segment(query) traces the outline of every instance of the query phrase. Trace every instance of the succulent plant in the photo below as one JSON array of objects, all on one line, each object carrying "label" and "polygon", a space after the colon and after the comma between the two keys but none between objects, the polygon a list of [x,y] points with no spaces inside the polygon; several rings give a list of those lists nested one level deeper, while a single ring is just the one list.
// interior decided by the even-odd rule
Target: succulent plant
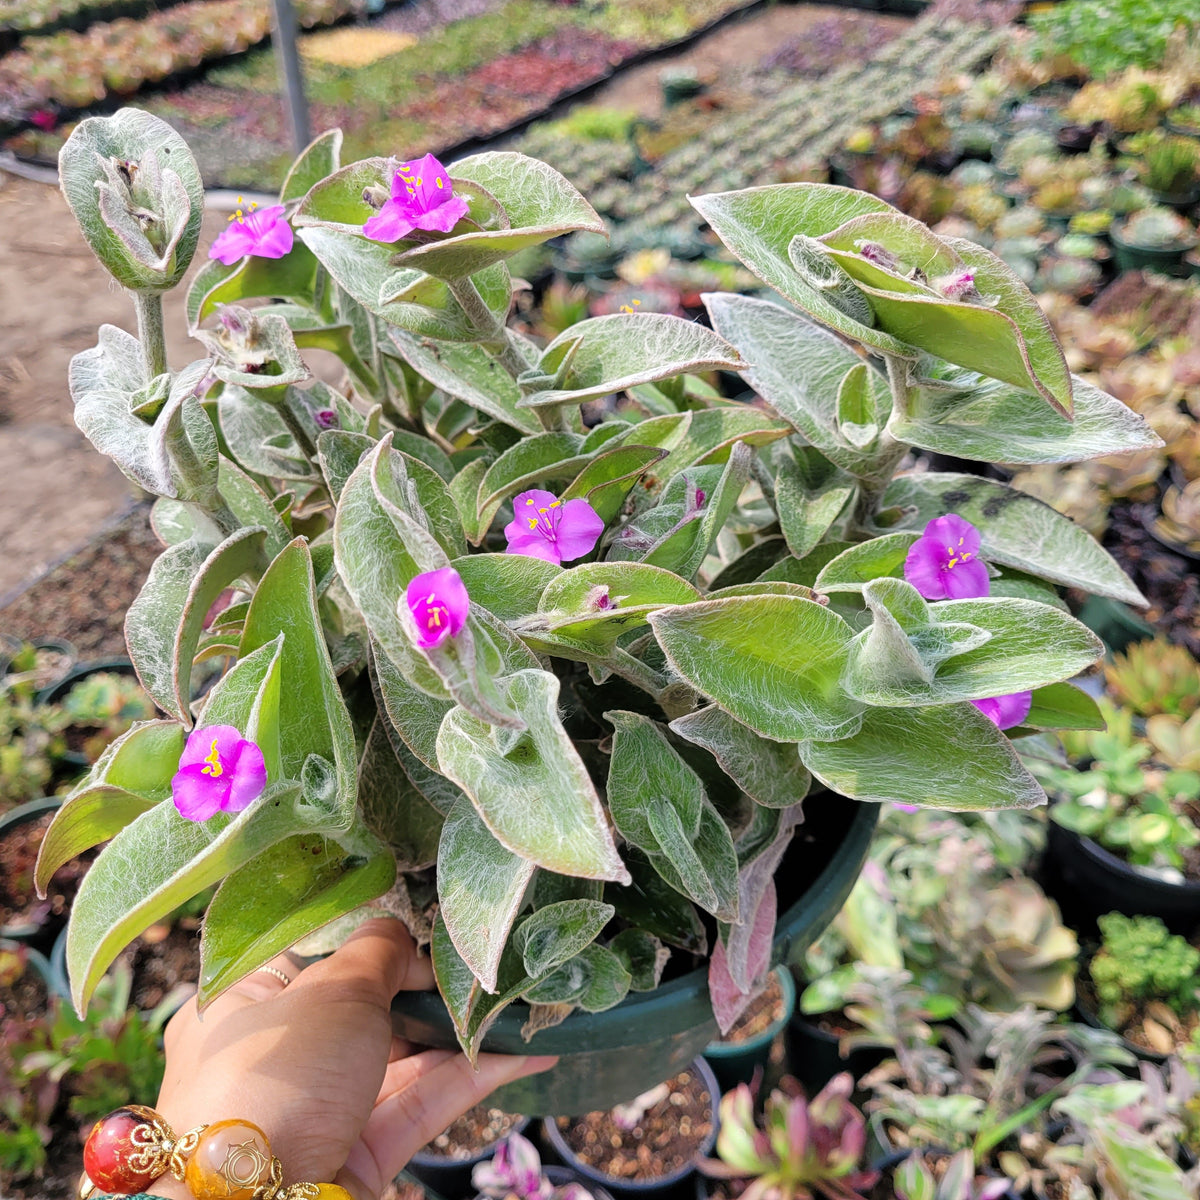
[{"label": "succulent plant", "polygon": [[1133,643],[1104,666],[1107,689],[1117,703],[1132,709],[1137,716],[1147,717],[1164,714],[1185,718],[1200,708],[1200,665],[1187,648],[1161,636]]},{"label": "succulent plant", "polygon": [[866,1121],[849,1099],[855,1085],[851,1074],[844,1072],[836,1076],[809,1102],[794,1080],[785,1079],[766,1101],[762,1129],[756,1124],[753,1091],[744,1083],[722,1097],[717,1148],[719,1160],[702,1160],[700,1170],[712,1178],[750,1178],[741,1200],[855,1200],[876,1182],[879,1174],[865,1166]]},{"label": "succulent plant", "polygon": [[976,1177],[973,1156],[971,1150],[962,1150],[951,1158],[940,1177],[936,1177],[924,1158],[918,1154],[910,1155],[895,1170],[893,1180],[897,1200],[995,1200],[1004,1195],[1010,1185],[1008,1178],[992,1178]]},{"label": "succulent plant", "polygon": [[1197,236],[1195,230],[1187,220],[1168,208],[1157,206],[1137,210],[1117,227],[1116,232],[1125,243],[1142,248],[1181,251],[1189,249],[1197,244]]},{"label": "succulent plant", "polygon": [[1129,917],[1117,911],[1100,917],[1098,921],[1102,936],[1101,949],[1091,960],[1089,971],[1099,1002],[1098,1016],[1105,1025],[1118,1031],[1130,1020],[1139,1005],[1152,1001],[1162,1002],[1179,1015],[1196,1010],[1200,988],[1200,950],[1190,945],[1184,937],[1170,933],[1160,918],[1148,916]]},{"label": "succulent plant", "polygon": [[592,1200],[592,1193],[575,1181],[558,1187],[545,1173],[536,1146],[514,1129],[498,1144],[492,1158],[476,1164],[472,1169],[471,1182],[481,1198],[485,1197],[489,1200]]},{"label": "succulent plant", "polygon": [[1142,182],[1153,191],[1168,196],[1177,196],[1186,194],[1195,187],[1200,166],[1200,147],[1194,139],[1178,136],[1166,136],[1154,140],[1145,148],[1139,174]]},{"label": "succulent plant", "polygon": [[1113,213],[1107,209],[1099,209],[1077,213],[1071,218],[1070,233],[1096,237],[1107,232],[1113,221]]},{"label": "succulent plant", "polygon": [[1033,195],[1033,203],[1039,210],[1050,215],[1064,215],[1073,213],[1078,205],[1080,193],[1078,182],[1071,179],[1053,178],[1038,186]]},{"label": "succulent plant", "polygon": [[1174,483],[1167,488],[1161,500],[1162,513],[1154,519],[1154,531],[1165,542],[1182,548],[1191,553],[1200,553],[1200,480],[1193,480],[1182,487]]},{"label": "succulent plant", "polygon": [[109,742],[130,728],[134,722],[152,719],[158,710],[135,678],[108,671],[89,675],[74,685],[63,700],[62,709],[72,725],[97,731],[84,741],[82,750],[94,762]]}]

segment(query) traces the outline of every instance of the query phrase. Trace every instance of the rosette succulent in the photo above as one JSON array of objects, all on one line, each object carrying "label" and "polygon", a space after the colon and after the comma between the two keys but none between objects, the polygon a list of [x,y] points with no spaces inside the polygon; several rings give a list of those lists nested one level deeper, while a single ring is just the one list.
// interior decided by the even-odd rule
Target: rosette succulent
[{"label": "rosette succulent", "polygon": [[[499,1011],[519,999],[531,1005],[532,1029],[655,986],[671,951],[705,954],[711,917],[710,981],[724,1024],[734,1019],[770,966],[777,902],[774,877],[813,783],[852,798],[957,809],[1031,806],[1045,797],[998,724],[972,703],[1030,693],[1020,730],[1097,726],[1095,705],[1066,681],[1100,656],[1102,644],[1062,608],[1060,585],[1141,604],[1139,591],[1089,535],[1036,500],[991,479],[961,474],[895,474],[910,446],[986,461],[1059,463],[1158,445],[1140,417],[1069,371],[1035,299],[999,259],[848,189],[800,183],[695,197],[694,207],[750,269],[810,315],[738,294],[707,294],[713,329],[666,314],[623,312],[576,322],[545,344],[510,328],[511,255],[568,234],[604,235],[597,213],[560,173],[521,153],[484,152],[445,165],[372,158],[342,166],[339,133],[320,136],[293,166],[276,201],[295,234],[287,253],[204,263],[187,293],[186,315],[204,350],[178,373],[165,370],[158,295],[187,269],[202,201],[188,150],[156,119],[127,111],[81,123],[62,152],[62,175],[95,252],[144,302],[139,339],[107,326],[71,367],[77,423],[155,501],[151,522],[164,546],[126,620],[130,657],[164,719],[137,724],[116,742],[67,801],[43,846],[40,880],[81,849],[108,841],[79,890],[66,945],[74,999],[82,1007],[121,946],[194,893],[219,884],[204,924],[200,1004],[315,929],[384,895],[431,943],[436,979],[463,1044],[473,1055]],[[928,599],[904,577],[906,557],[931,522],[950,516],[978,532],[974,588]],[[346,366],[341,387],[312,380],[304,353],[330,351]],[[712,386],[714,372],[740,372],[762,403],[731,403]],[[171,801],[173,778],[185,773],[206,814],[188,821]],[[197,697],[192,665],[208,658],[226,663],[216,685]],[[157,216],[151,252],[132,234],[133,208]]]}]

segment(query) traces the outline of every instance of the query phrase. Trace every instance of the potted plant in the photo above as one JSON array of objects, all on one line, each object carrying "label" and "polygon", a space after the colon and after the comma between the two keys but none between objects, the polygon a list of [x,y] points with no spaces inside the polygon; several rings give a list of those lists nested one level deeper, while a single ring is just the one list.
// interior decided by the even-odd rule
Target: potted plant
[{"label": "potted plant", "polygon": [[1106,688],[1115,701],[1141,718],[1165,716],[1186,720],[1200,707],[1200,664],[1185,646],[1170,642],[1162,635],[1131,643],[1103,666]]},{"label": "potted plant", "polygon": [[1165,770],[1156,765],[1153,745],[1133,733],[1131,712],[1105,705],[1109,728],[1103,732],[1066,735],[1064,742],[1075,765],[1033,764],[1058,801],[1052,806],[1046,853],[1051,869],[1045,874],[1060,900],[1083,922],[1094,921],[1101,913],[1111,911],[1158,916],[1174,928],[1186,931],[1200,918],[1200,829],[1192,813],[1200,794],[1200,776],[1190,770]]},{"label": "potted plant", "polygon": [[1158,1060],[1185,1047],[1200,1024],[1200,951],[1180,935],[1170,934],[1160,919],[1146,916],[1130,917],[1114,911],[1099,918],[1101,942],[1081,977],[1080,1009],[1085,1019],[1117,1032],[1137,1055],[1152,1055]]},{"label": "potted plant", "polygon": [[38,694],[38,705],[58,705],[66,719],[64,735],[68,744],[63,759],[74,766],[89,766],[98,759],[108,744],[130,728],[134,722],[152,719],[158,714],[154,703],[141,687],[128,660],[112,660],[84,665],[72,671],[65,679]]},{"label": "potted plant", "polygon": [[772,971],[764,990],[741,1015],[729,1031],[705,1047],[703,1056],[711,1068],[722,1094],[739,1083],[749,1083],[756,1070],[765,1070],[775,1038],[788,1026],[794,1012],[796,999],[795,986],[791,971],[783,964]]},{"label": "potted plant", "polygon": [[1033,1200],[1045,1200],[1064,1195],[1090,1200],[1110,1196],[1136,1196],[1141,1200],[1168,1200],[1193,1194],[1200,1185],[1200,1167],[1181,1165],[1181,1146],[1177,1134],[1196,1087],[1177,1062],[1169,1085],[1147,1073],[1150,1065],[1143,1063],[1143,1080],[1101,1078],[1077,1086],[1054,1102],[1051,1112],[1057,1123],[1053,1138],[1033,1137],[1038,1158],[1033,1162],[1016,1150],[1000,1155],[1005,1166]]},{"label": "potted plant", "polygon": [[712,1149],[717,1136],[717,1106],[721,1096],[714,1072],[700,1057],[684,1071],[622,1105],[577,1116],[547,1117],[542,1124],[543,1136],[559,1159],[575,1174],[622,1200],[635,1200],[646,1197],[694,1197],[694,1171]]},{"label": "potted plant", "polygon": [[[444,1196],[464,1196],[469,1194],[477,1167],[490,1161],[506,1147],[504,1154],[495,1165],[496,1172],[503,1172],[508,1165],[508,1158],[526,1155],[529,1144],[523,1136],[530,1119],[516,1114],[506,1113],[485,1103],[475,1106],[414,1155],[405,1168],[407,1172],[438,1194]],[[476,1181],[473,1185],[482,1191],[481,1185]]]},{"label": "potted plant", "polygon": [[1184,104],[1173,109],[1167,114],[1166,127],[1169,132],[1196,139],[1200,137],[1200,105],[1194,104]]},{"label": "potted plant", "polygon": [[1020,1135],[1043,1128],[1051,1105],[1103,1067],[1130,1064],[1134,1059],[1115,1036],[1080,1025],[1056,1025],[1054,1015],[1027,1006],[1007,1014],[992,1014],[970,1005],[957,1018],[956,1027],[946,1027],[941,1044],[915,1048],[904,1059],[888,1060],[859,1083],[872,1094],[866,1105],[872,1129],[883,1144],[898,1151],[934,1147],[951,1152],[969,1150],[976,1170],[997,1170],[1001,1153],[1015,1148]]},{"label": "potted plant", "polygon": [[494,1200],[611,1200],[609,1193],[594,1184],[586,1185],[579,1176],[566,1167],[555,1165],[543,1165],[536,1147],[520,1133],[514,1130],[496,1147],[494,1155],[472,1167],[471,1182],[480,1200],[484,1197]]},{"label": "potted plant", "polygon": [[1124,271],[1147,268],[1170,273],[1179,266],[1185,253],[1197,245],[1197,236],[1194,228],[1187,220],[1169,208],[1157,206],[1138,210],[1123,221],[1115,223],[1109,232],[1113,242],[1117,267]]},{"label": "potted plant", "polygon": [[1139,172],[1142,183],[1152,192],[1157,203],[1183,212],[1193,207],[1200,198],[1200,148],[1193,139],[1169,135],[1151,141],[1143,151]]},{"label": "potted plant", "polygon": [[718,1159],[701,1162],[700,1171],[711,1179],[748,1181],[738,1194],[750,1200],[777,1197],[781,1200],[846,1200],[865,1195],[880,1176],[866,1161],[867,1131],[864,1116],[849,1100],[855,1084],[849,1073],[841,1073],[831,1080],[809,1101],[796,1080],[785,1077],[766,1100],[761,1123],[756,1119],[754,1092],[744,1083],[721,1097],[720,1128],[716,1144]]},{"label": "potted plant", "polygon": [[[747,1005],[773,963],[797,954],[835,914],[859,871],[880,800],[959,808],[1032,806],[1044,796],[1001,728],[1016,717],[1039,729],[1098,723],[1091,701],[1066,682],[1102,653],[1098,639],[1057,606],[1060,584],[1140,604],[1137,588],[1086,533],[1013,488],[969,474],[895,474],[911,446],[1008,462],[1070,459],[1155,446],[1159,439],[1123,405],[1068,372],[1061,349],[1028,291],[983,249],[937,236],[875,198],[821,184],[790,184],[693,198],[694,206],[737,257],[813,319],[757,298],[706,295],[714,330],[664,314],[620,313],[577,323],[545,347],[508,328],[510,253],[600,223],[586,201],[553,169],[517,153],[479,154],[454,165],[375,158],[341,167],[337,134],[322,135],[293,166],[276,205],[234,218],[190,288],[187,309],[207,354],[177,374],[165,370],[161,294],[178,283],[197,245],[203,196],[187,146],[157,118],[125,110],[78,124],[61,155],[62,184],[93,250],[135,297],[141,338],[108,327],[71,368],[78,425],[157,499],[153,524],[168,543],[126,619],[131,660],[165,719],[136,725],[113,744],[64,807],[42,849],[40,878],[82,849],[110,838],[75,902],[66,954],[80,1007],[122,945],[189,894],[219,883],[204,923],[201,1005],[296,939],[388,892],[430,942],[440,993],[397,1001],[397,1028],[420,1044],[525,1050],[569,1056],[495,1103],[527,1113],[583,1111],[637,1094],[686,1063]],[[677,409],[651,419],[629,404],[584,431],[580,405],[653,382]],[[683,377],[718,370],[742,374],[764,405],[696,397]],[[310,379],[300,351],[331,347],[346,365],[351,396]],[[193,712],[189,682],[197,653],[232,663]],[[812,779],[841,797],[804,805],[804,839],[793,838]],[[829,330],[870,348],[869,362]]]}]

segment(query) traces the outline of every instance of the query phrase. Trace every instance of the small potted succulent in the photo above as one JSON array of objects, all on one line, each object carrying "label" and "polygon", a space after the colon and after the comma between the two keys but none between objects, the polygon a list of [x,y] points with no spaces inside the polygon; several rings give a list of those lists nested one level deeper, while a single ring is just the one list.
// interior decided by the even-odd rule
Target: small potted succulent
[{"label": "small potted succulent", "polygon": [[1157,203],[1184,212],[1192,208],[1200,199],[1200,144],[1191,138],[1168,135],[1151,141],[1142,154],[1139,174],[1142,182],[1152,193]]},{"label": "small potted succulent", "polygon": [[1078,766],[1032,765],[1055,797],[1047,844],[1048,861],[1054,864],[1046,879],[1074,917],[1085,923],[1108,911],[1159,916],[1172,927],[1185,932],[1200,919],[1200,826],[1197,822],[1200,776],[1193,770],[1163,768],[1153,743],[1134,735],[1132,712],[1106,705],[1107,731],[1065,736],[1068,753]]},{"label": "small potted succulent", "polygon": [[[430,945],[439,994],[406,994],[393,1009],[398,1030],[420,1044],[563,1055],[558,1067],[505,1091],[497,1106],[527,1113],[578,1112],[628,1099],[681,1069],[750,1003],[773,964],[799,953],[836,913],[864,859],[880,800],[948,808],[1028,807],[1045,799],[1004,729],[1097,726],[1095,705],[1068,681],[1102,654],[1099,639],[1059,607],[1058,586],[1143,604],[1138,589],[1087,533],[1019,490],[972,474],[902,472],[910,447],[1003,463],[1070,461],[1159,445],[1145,421],[1070,370],[1036,301],[1003,263],[972,243],[938,235],[874,197],[822,184],[785,184],[692,197],[691,204],[729,251],[794,307],[723,292],[704,296],[713,328],[665,314],[616,313],[575,323],[545,345],[510,327],[512,254],[572,233],[603,234],[597,213],[558,171],[518,153],[340,163],[340,134],[322,134],[291,168],[275,204],[235,215],[191,284],[184,309],[203,351],[181,371],[168,369],[162,295],[180,282],[199,243],[204,190],[186,143],[158,118],[130,109],[80,122],[61,152],[61,184],[92,250],[134,300],[139,337],[109,327],[71,365],[78,426],[155,500],[153,525],[165,546],[126,618],[129,657],[164,718],[137,724],[113,744],[65,805],[43,845],[38,876],[106,840],[75,901],[66,949],[74,1000],[81,1007],[123,945],[190,895],[219,884],[204,921],[201,1005],[300,937],[387,894]],[[341,388],[312,380],[303,352],[330,349],[346,368]],[[211,657],[225,668],[205,697],[192,701],[193,663]],[[735,373],[758,400],[730,401],[711,384]],[[652,383],[660,410],[651,416],[636,390]]]},{"label": "small potted succulent", "polygon": [[[523,1136],[530,1118],[502,1112],[485,1102],[471,1108],[411,1158],[405,1170],[440,1196],[464,1196],[469,1194],[472,1184],[482,1192],[481,1183],[474,1176],[477,1168],[495,1158],[494,1170],[498,1178],[511,1169],[514,1174],[529,1165],[535,1174],[539,1166],[523,1161],[529,1144]],[[479,1178],[487,1178],[486,1172],[479,1172]]]},{"label": "small potted succulent", "polygon": [[1178,270],[1185,253],[1197,246],[1197,233],[1189,221],[1168,207],[1153,206],[1136,211],[1126,219],[1113,225],[1110,232],[1118,268],[1124,271],[1148,268],[1169,273]]},{"label": "small potted succulent", "polygon": [[613,1200],[607,1191],[593,1184],[587,1184],[567,1167],[543,1164],[535,1146],[519,1132],[513,1131],[496,1147],[494,1155],[472,1167],[471,1183],[477,1194],[477,1200],[599,1200]]},{"label": "small potted succulent", "polygon": [[1165,124],[1169,132],[1195,139],[1200,139],[1200,104],[1185,104],[1172,109],[1167,115]]},{"label": "small potted succulent", "polygon": [[1183,484],[1173,483],[1168,485],[1161,498],[1161,512],[1154,516],[1148,527],[1155,537],[1171,548],[1193,559],[1200,559],[1200,480],[1191,480]]},{"label": "small potted succulent", "polygon": [[1170,933],[1159,918],[1111,913],[1099,917],[1101,944],[1088,961],[1081,979],[1079,1006],[1084,1018],[1120,1034],[1130,1049],[1140,1056],[1161,1060],[1189,1044],[1200,1025],[1200,951],[1181,935]]},{"label": "small potted succulent", "polygon": [[849,1100],[855,1084],[850,1073],[842,1073],[829,1081],[810,1101],[794,1079],[785,1078],[766,1100],[761,1123],[756,1119],[754,1094],[748,1085],[742,1084],[721,1098],[717,1158],[700,1163],[700,1171],[711,1179],[747,1181],[737,1194],[745,1200],[853,1200],[866,1194],[880,1176],[867,1162],[867,1130],[864,1116]]},{"label": "small potted succulent", "polygon": [[582,1115],[545,1118],[542,1127],[543,1137],[555,1154],[576,1175],[610,1193],[619,1200],[650,1198],[681,1200],[695,1196],[694,1173],[712,1149],[717,1136],[717,1108],[721,1095],[715,1075],[703,1058],[698,1058],[685,1070],[626,1103]]}]

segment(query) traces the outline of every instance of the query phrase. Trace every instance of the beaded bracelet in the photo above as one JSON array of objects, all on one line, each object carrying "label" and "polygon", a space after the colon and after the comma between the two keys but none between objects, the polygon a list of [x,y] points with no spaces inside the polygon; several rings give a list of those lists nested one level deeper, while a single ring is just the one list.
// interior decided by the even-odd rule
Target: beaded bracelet
[{"label": "beaded bracelet", "polygon": [[196,1127],[178,1136],[157,1112],[144,1106],[128,1105],[108,1114],[94,1126],[85,1144],[83,1158],[85,1171],[79,1191],[80,1200],[87,1200],[95,1190],[128,1198],[147,1193],[150,1183],[168,1173],[185,1184],[195,1200],[354,1200],[343,1187],[329,1183],[282,1184],[282,1168],[262,1130],[247,1120],[226,1120]]}]

